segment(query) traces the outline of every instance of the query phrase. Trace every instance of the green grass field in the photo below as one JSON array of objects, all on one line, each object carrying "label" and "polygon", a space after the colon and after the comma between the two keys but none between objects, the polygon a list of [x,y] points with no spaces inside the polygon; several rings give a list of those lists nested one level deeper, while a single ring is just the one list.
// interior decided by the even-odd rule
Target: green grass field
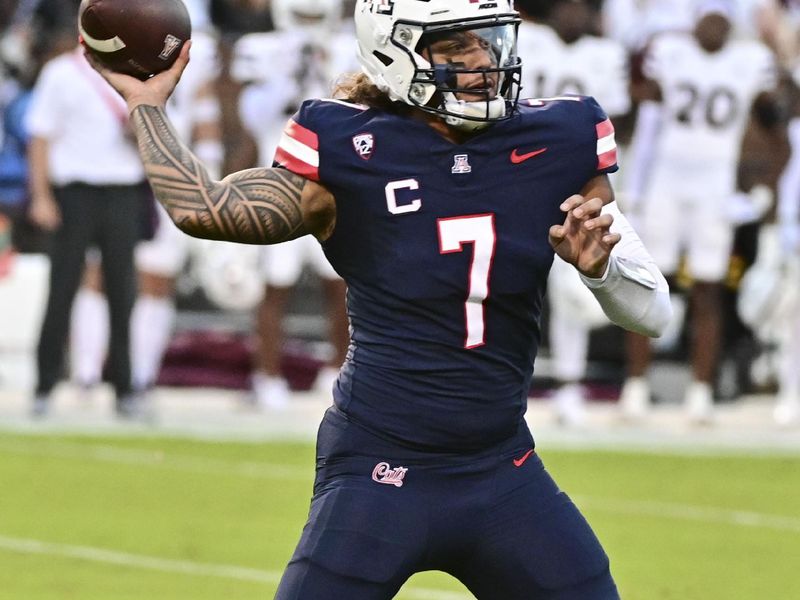
[{"label": "green grass field", "polygon": [[[151,600],[270,599],[306,516],[313,473],[313,448],[310,444],[211,442],[161,438],[30,435],[0,433],[0,600]],[[800,456],[689,455],[596,451],[562,451],[538,449],[553,475],[583,509],[611,556],[613,571],[625,600],[800,600]],[[457,600],[473,597],[456,581],[442,573],[424,573],[413,578],[397,597],[403,599]]]}]

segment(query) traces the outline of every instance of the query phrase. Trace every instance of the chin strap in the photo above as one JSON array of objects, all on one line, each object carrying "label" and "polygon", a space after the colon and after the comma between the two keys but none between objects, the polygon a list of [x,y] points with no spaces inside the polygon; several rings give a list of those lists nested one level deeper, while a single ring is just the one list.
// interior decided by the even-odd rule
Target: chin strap
[{"label": "chin strap", "polygon": [[[492,122],[505,116],[506,110],[506,103],[504,98],[498,97],[490,101],[466,102],[458,100],[449,92],[444,102],[444,109],[449,113],[444,118],[446,123],[450,126],[463,131],[477,131],[488,127]],[[463,117],[479,118],[488,120],[478,121]]]}]

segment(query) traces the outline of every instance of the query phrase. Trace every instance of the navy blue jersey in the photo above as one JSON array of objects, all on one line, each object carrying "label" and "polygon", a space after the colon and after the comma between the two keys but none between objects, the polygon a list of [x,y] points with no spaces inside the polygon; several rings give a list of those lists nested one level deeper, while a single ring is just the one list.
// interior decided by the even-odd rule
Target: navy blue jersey
[{"label": "navy blue jersey", "polygon": [[305,102],[287,127],[276,155],[276,163],[326,186],[336,197],[336,228],[323,246],[327,257],[348,285],[347,301],[352,340],[349,355],[333,393],[336,404],[350,419],[377,434],[414,447],[447,452],[485,448],[516,434],[524,413],[540,336],[540,314],[553,252],[548,242],[548,228],[565,220],[558,206],[598,174],[616,170],[613,127],[592,97],[576,97],[541,101],[523,101],[514,117],[494,125],[462,144],[452,144],[422,121],[340,101],[318,100]]}]

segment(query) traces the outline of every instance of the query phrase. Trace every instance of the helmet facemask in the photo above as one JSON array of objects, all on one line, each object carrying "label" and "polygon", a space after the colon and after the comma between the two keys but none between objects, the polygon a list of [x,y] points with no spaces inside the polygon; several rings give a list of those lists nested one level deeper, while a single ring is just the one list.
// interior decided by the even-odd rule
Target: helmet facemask
[{"label": "helmet facemask", "polygon": [[449,126],[468,131],[483,129],[491,123],[510,117],[518,99],[520,88],[520,61],[516,54],[516,23],[456,28],[441,25],[424,28],[414,52],[421,58],[412,79],[408,95],[411,104],[425,111],[442,116]]},{"label": "helmet facemask", "polygon": [[[452,1],[448,0],[358,0],[355,12],[356,31],[358,39],[358,55],[363,70],[373,83],[393,101],[404,103],[441,117],[450,126],[467,131],[479,130],[490,124],[510,117],[514,112],[519,97],[521,60],[516,56],[516,36],[520,18],[509,0]],[[446,40],[451,39],[473,45],[470,52],[447,51]],[[482,45],[482,58],[477,50]]]}]

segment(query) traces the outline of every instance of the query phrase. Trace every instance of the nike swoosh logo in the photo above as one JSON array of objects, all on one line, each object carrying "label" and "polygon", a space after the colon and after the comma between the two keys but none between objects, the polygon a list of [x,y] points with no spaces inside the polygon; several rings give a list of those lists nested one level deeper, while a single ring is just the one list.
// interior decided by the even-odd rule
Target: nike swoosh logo
[{"label": "nike swoosh logo", "polygon": [[534,453],[534,449],[530,449],[521,457],[513,460],[514,466],[517,467],[521,467],[526,460]]},{"label": "nike swoosh logo", "polygon": [[518,154],[518,149],[514,149],[511,154],[510,159],[513,164],[519,164],[529,159],[539,155],[547,151],[546,147],[528,153],[522,154]]}]

